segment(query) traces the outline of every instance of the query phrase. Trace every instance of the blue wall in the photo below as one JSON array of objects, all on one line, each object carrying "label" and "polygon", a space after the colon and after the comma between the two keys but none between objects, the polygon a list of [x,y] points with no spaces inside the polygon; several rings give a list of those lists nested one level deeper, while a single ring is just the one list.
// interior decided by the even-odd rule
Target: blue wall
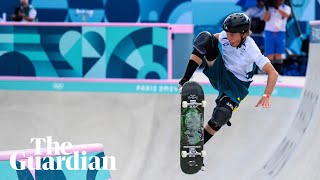
[{"label": "blue wall", "polygon": [[[92,17],[87,17],[87,21],[92,22],[164,22],[180,24],[211,25],[217,25],[228,13],[241,10],[241,7],[236,5],[237,0],[163,0],[159,1],[141,0],[74,0],[30,0],[31,4],[38,10],[38,20],[42,22],[78,22],[82,21],[82,16],[76,14],[76,9],[87,9],[94,10],[94,13]],[[320,0],[307,0],[303,1],[299,0],[292,0],[292,4],[294,5],[294,10],[299,20],[306,21],[320,19]],[[19,4],[19,0],[1,0],[0,14],[7,13],[7,20],[13,12],[13,9]]]},{"label": "blue wall", "polygon": [[[235,5],[235,0],[216,1],[178,0],[164,0],[160,1],[140,0],[89,0],[91,1],[85,0],[30,0],[31,4],[37,9],[38,15],[38,20],[41,22],[78,22],[82,21],[82,16],[76,15],[76,9],[91,9],[95,11],[92,17],[87,17],[87,22],[166,22],[176,24],[188,24],[193,23],[198,25],[211,24],[216,24],[228,13],[241,10],[239,6]],[[13,9],[19,4],[19,0],[1,0],[2,4],[6,4],[6,6],[0,6],[0,13],[6,12],[8,21],[9,15],[13,13]],[[227,8],[220,8],[222,7],[229,7]]]}]

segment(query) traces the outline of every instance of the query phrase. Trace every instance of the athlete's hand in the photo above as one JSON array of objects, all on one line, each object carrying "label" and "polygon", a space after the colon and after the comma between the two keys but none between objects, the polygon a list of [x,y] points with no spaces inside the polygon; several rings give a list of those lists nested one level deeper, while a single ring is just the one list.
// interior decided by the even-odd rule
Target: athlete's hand
[{"label": "athlete's hand", "polygon": [[182,88],[184,84],[185,83],[189,80],[186,79],[181,79],[178,84],[178,88],[180,95],[182,91]]},{"label": "athlete's hand", "polygon": [[262,96],[261,98],[255,107],[259,107],[268,108],[270,107],[270,103],[269,98],[268,96]]}]

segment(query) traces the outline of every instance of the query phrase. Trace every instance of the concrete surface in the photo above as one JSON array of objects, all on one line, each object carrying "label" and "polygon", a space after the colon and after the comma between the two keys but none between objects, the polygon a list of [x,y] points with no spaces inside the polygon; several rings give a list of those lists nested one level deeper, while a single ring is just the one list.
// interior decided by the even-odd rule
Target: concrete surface
[{"label": "concrete surface", "polygon": [[[68,141],[74,144],[97,143],[103,143],[107,155],[115,156],[118,170],[111,172],[113,179],[125,180],[130,179],[213,179],[236,179],[249,177],[255,169],[263,164],[286,136],[298,107],[298,99],[277,98],[272,100],[272,107],[268,110],[254,107],[259,97],[248,97],[234,114],[232,119],[233,127],[225,127],[205,146],[208,155],[205,160],[207,171],[192,175],[186,175],[181,172],[179,164],[179,95],[116,94],[90,93],[6,91],[0,91],[0,99],[1,143],[0,150],[34,148],[34,144],[29,144],[30,138],[37,137],[53,136],[54,140],[61,142]],[[208,103],[205,113],[206,121],[210,118],[214,104],[215,96],[206,96]]]}]

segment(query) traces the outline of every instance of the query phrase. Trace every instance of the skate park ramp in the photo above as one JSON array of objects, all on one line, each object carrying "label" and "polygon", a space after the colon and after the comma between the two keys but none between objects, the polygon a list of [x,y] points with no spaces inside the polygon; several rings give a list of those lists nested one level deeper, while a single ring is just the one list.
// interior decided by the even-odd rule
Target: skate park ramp
[{"label": "skate park ramp", "polygon": [[[62,142],[68,141],[73,144],[96,143],[101,143],[105,149],[105,153],[116,157],[116,171],[111,171],[112,179],[119,179],[188,179],[229,179],[249,175],[255,167],[263,166],[263,159],[267,159],[282,141],[291,125],[294,114],[298,107],[298,99],[284,98],[273,98],[272,103],[272,108],[268,110],[253,107],[258,101],[260,97],[248,97],[232,117],[232,127],[224,127],[205,147],[208,155],[205,161],[207,172],[200,172],[195,175],[186,175],[181,172],[179,161],[179,130],[180,95],[131,94],[115,93],[110,94],[98,93],[50,92],[0,91],[1,102],[0,115],[2,124],[1,129],[1,142],[0,150],[31,148],[30,138],[52,136],[55,141]],[[208,103],[205,114],[205,119],[209,120],[214,104],[215,95],[206,96]]]},{"label": "skate park ramp", "polygon": [[[309,63],[304,87],[299,96],[285,96],[296,89],[296,87],[287,88],[285,92],[275,92],[284,95],[273,96],[271,100],[272,105],[271,109],[254,108],[259,99],[258,93],[248,96],[242,103],[238,110],[233,114],[231,127],[224,126],[205,146],[207,153],[205,160],[206,171],[191,175],[182,174],[179,163],[180,103],[180,96],[176,93],[161,94],[153,93],[115,93],[52,91],[22,91],[4,90],[0,91],[0,133],[0,151],[34,148],[34,145],[29,143],[31,138],[52,136],[55,141],[62,142],[68,141],[74,144],[84,144],[99,143],[103,145],[105,154],[116,158],[116,170],[110,172],[113,180],[144,180],[155,179],[192,180],[196,179],[207,180],[233,180],[237,179],[250,180],[266,180],[270,179],[293,180],[307,179],[312,180],[320,179],[320,173],[318,169],[320,163],[319,148],[320,129],[319,119],[320,115],[319,96],[320,82],[319,41],[310,42]],[[215,93],[207,93],[206,98],[208,104],[205,110],[205,122],[210,118],[216,97]],[[264,93],[261,87],[259,93]],[[210,85],[204,84],[205,88]]]}]

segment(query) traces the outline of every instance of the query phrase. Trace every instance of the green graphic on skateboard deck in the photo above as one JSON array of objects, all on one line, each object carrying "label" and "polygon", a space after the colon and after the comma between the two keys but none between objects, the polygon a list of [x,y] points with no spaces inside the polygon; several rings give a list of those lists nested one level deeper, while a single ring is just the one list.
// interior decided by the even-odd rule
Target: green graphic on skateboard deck
[{"label": "green graphic on skateboard deck", "polygon": [[203,158],[205,155],[205,151],[203,150],[203,146],[204,142],[203,138],[204,106],[207,104],[204,100],[204,93],[202,87],[198,83],[194,82],[188,82],[183,85],[181,96],[181,114],[180,121],[181,119],[180,128],[180,163],[181,169],[184,173],[188,174],[192,174],[196,173],[201,169],[203,162]]}]

